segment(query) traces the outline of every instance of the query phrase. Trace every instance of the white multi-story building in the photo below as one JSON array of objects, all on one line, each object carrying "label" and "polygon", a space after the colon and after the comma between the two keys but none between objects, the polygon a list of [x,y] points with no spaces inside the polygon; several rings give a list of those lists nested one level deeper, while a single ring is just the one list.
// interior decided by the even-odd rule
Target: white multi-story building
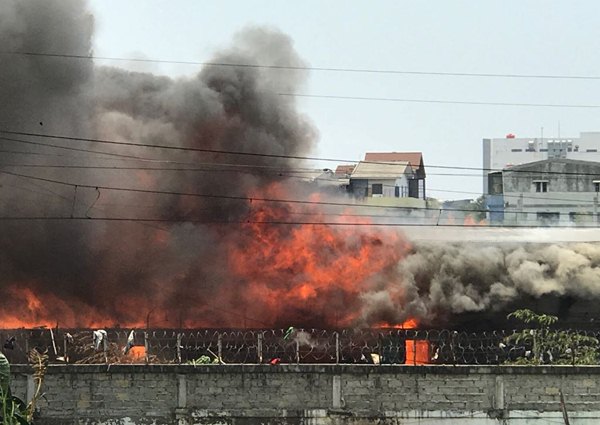
[{"label": "white multi-story building", "polygon": [[505,169],[509,167],[554,158],[562,158],[585,161],[595,161],[600,162],[600,132],[582,132],[578,138],[519,138],[509,135],[505,138],[483,139],[483,194],[488,193],[488,173]]}]

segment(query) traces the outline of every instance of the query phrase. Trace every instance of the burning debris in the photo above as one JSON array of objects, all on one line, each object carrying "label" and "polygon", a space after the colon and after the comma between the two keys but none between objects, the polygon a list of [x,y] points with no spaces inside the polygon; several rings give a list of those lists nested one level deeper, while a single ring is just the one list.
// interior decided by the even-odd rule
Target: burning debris
[{"label": "burning debris", "polygon": [[95,364],[99,363],[103,364],[132,363],[156,363],[157,359],[155,355],[147,355],[143,346],[136,346],[128,339],[126,345],[123,347],[116,342],[109,342],[106,330],[100,330],[103,332],[93,331],[91,337],[89,332],[79,332],[73,335],[71,341],[67,347],[68,352],[72,354],[76,364]]}]

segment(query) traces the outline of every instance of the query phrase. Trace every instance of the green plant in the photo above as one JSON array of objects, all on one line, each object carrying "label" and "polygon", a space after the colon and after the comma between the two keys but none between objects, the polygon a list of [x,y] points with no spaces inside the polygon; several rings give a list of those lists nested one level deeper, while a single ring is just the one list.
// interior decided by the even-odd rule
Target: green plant
[{"label": "green plant", "polygon": [[200,358],[190,360],[186,363],[195,366],[210,364],[219,364],[219,362],[218,358],[216,358],[212,359],[211,357],[204,355],[203,355],[199,357]]},{"label": "green plant", "polygon": [[33,424],[33,417],[37,400],[42,396],[41,388],[46,371],[48,362],[48,357],[46,353],[40,353],[35,349],[28,352],[28,358],[34,371],[34,379],[36,386],[31,402],[27,405],[23,400],[11,394],[10,385],[10,365],[4,354],[0,352],[0,425],[29,425]]},{"label": "green plant", "polygon": [[543,364],[570,364],[574,365],[597,364],[598,360],[598,351],[600,344],[597,338],[588,336],[574,331],[552,329],[551,326],[558,322],[558,318],[552,315],[538,314],[528,309],[520,309],[511,313],[506,317],[516,319],[530,326],[514,333],[504,339],[505,343],[520,347],[524,350],[524,354],[512,359],[507,360],[507,363],[536,365]]},{"label": "green plant", "polygon": [[7,425],[26,425],[30,424],[26,416],[27,412],[27,408],[24,402],[11,394],[10,387],[10,365],[4,354],[0,352],[0,424]]}]

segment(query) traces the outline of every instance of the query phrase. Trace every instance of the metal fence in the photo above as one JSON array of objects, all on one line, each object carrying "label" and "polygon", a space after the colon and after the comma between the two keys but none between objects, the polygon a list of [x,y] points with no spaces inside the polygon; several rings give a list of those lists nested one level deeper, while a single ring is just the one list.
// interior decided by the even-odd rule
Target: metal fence
[{"label": "metal fence", "polygon": [[[430,364],[493,365],[530,357],[534,353],[540,356],[540,363],[550,363],[554,361],[551,350],[532,346],[535,342],[522,341],[515,343],[513,338],[521,331],[507,330],[472,332],[447,330],[363,329],[318,330],[319,329],[258,329],[254,330],[216,329],[184,330],[146,330],[106,329],[105,337],[99,342],[94,340],[94,331],[89,329],[34,329],[0,330],[1,349],[13,364],[27,363],[27,353],[34,348],[41,352],[47,352],[51,363],[156,363],[193,364],[216,363],[224,364],[305,363],[337,364],[360,363],[385,364]],[[565,330],[568,335],[600,338],[600,330],[591,331]],[[578,346],[564,347],[563,352],[572,353],[574,360]]]}]

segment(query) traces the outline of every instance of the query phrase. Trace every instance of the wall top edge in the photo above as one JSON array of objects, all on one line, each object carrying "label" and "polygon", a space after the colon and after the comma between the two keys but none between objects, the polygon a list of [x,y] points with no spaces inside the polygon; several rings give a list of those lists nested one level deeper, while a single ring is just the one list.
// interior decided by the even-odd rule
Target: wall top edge
[{"label": "wall top edge", "polygon": [[[49,365],[46,374],[98,374],[129,373],[133,374],[144,373],[179,374],[209,374],[213,373],[228,374],[251,373],[273,374],[282,373],[313,373],[336,374],[389,374],[393,375],[408,374],[470,375],[551,375],[600,374],[600,366],[533,366],[511,365],[484,366],[468,365],[387,365],[353,364],[336,365],[330,364],[280,364],[275,366],[263,364],[247,365],[236,364],[218,365],[204,365],[200,366],[168,364],[149,364],[77,365]],[[32,370],[29,365],[11,365],[11,373],[16,374],[30,374]]]}]

